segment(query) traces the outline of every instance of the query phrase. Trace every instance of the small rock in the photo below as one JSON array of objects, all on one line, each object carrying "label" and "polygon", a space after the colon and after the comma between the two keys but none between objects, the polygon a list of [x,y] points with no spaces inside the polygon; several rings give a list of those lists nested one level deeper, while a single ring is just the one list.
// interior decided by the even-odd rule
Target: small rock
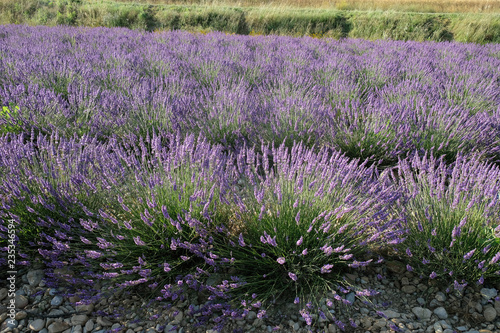
[{"label": "small rock", "polygon": [[377,330],[382,328],[386,326],[387,325],[387,321],[383,318],[379,318],[381,319],[378,319],[374,322],[372,327]]},{"label": "small rock", "polygon": [[400,313],[397,312],[392,310],[385,310],[387,311],[382,311],[387,317],[388,319],[399,318],[401,316]]},{"label": "small rock", "polygon": [[4,288],[0,289],[0,301],[1,301],[7,297],[8,293],[8,292],[7,288]]},{"label": "small rock", "polygon": [[367,316],[361,319],[361,324],[365,329],[369,329],[372,325],[372,318],[371,318]]},{"label": "small rock", "polygon": [[402,286],[409,285],[409,279],[407,277],[403,277],[401,280],[401,284],[404,285]]},{"label": "small rock", "polygon": [[56,296],[52,299],[50,304],[53,306],[60,306],[63,302],[63,297],[62,297],[58,295]]},{"label": "small rock", "polygon": [[8,328],[17,328],[18,326],[18,321],[14,319],[15,320],[9,319],[7,319],[6,322],[7,323],[6,326]]},{"label": "small rock", "polygon": [[93,319],[89,319],[91,320],[87,321],[84,328],[86,332],[88,332],[92,331],[94,327],[94,323]]},{"label": "small rock", "polygon": [[430,328],[431,328],[430,330],[428,329],[427,331],[432,331],[430,332],[434,331],[434,333],[443,333],[443,329],[440,323],[438,322],[434,323]]},{"label": "small rock", "polygon": [[106,318],[101,318],[103,317],[99,316],[96,321],[96,322],[98,325],[107,327],[108,326],[112,326],[113,323]]},{"label": "small rock", "polygon": [[28,325],[28,328],[36,332],[41,331],[45,326],[45,320],[41,319],[36,319]]},{"label": "small rock", "polygon": [[481,295],[485,300],[489,300],[497,296],[498,293],[496,289],[492,288],[482,288],[480,291]]},{"label": "small rock", "polygon": [[15,319],[18,320],[18,321],[23,319],[27,317],[27,313],[24,311],[20,311],[15,314]]},{"label": "small rock", "polygon": [[334,324],[332,323],[328,325],[328,333],[336,333],[337,331],[337,326]]},{"label": "small rock", "polygon": [[493,322],[497,316],[497,312],[494,307],[489,306],[484,308],[483,315],[486,321],[489,322]]},{"label": "small rock", "polygon": [[168,325],[170,324],[166,325],[163,332],[166,333],[177,333],[177,330],[175,330],[173,325]]},{"label": "small rock", "polygon": [[419,297],[418,299],[417,297],[417,301],[421,306],[425,305],[426,302],[424,298]]},{"label": "small rock", "polygon": [[254,320],[257,316],[257,315],[255,311],[249,311],[247,315],[246,314],[246,319],[249,320]]},{"label": "small rock", "polygon": [[412,307],[412,312],[416,315],[418,319],[425,320],[429,320],[432,314],[431,310],[424,308],[418,307],[414,307],[413,309]]},{"label": "small rock", "polygon": [[24,309],[28,304],[29,302],[27,298],[23,295],[16,295],[15,300],[16,307],[20,309]]},{"label": "small rock", "polygon": [[172,320],[172,324],[177,325],[179,325],[181,322],[183,318],[183,311],[179,311],[175,316],[173,322]]},{"label": "small rock", "polygon": [[387,269],[394,273],[399,274],[403,274],[406,270],[406,265],[403,263],[399,261],[393,260],[395,261],[387,261],[386,264]]},{"label": "small rock", "polygon": [[353,292],[351,292],[347,294],[345,298],[352,304],[354,304],[355,300],[355,293]]},{"label": "small rock", "polygon": [[439,308],[434,309],[433,313],[437,315],[439,319],[443,319],[443,320],[448,318],[448,315],[446,309],[442,307],[437,307]]},{"label": "small rock", "polygon": [[403,292],[410,294],[415,292],[416,291],[416,287],[412,285],[406,285],[401,288]]},{"label": "small rock", "polygon": [[482,307],[481,303],[477,302],[475,305],[475,308],[478,313],[482,313],[483,311],[483,305]]},{"label": "small rock", "polygon": [[29,271],[27,274],[27,281],[29,285],[34,287],[38,286],[42,279],[44,275],[44,271],[42,270],[32,270],[34,271]]},{"label": "small rock", "polygon": [[83,314],[81,315],[73,315],[71,318],[71,323],[73,326],[80,325],[85,325],[85,324],[89,319],[87,315]]},{"label": "small rock", "polygon": [[63,321],[56,321],[54,322],[48,326],[48,329],[49,333],[57,333],[62,332],[68,329],[70,326],[69,324]]},{"label": "small rock", "polygon": [[77,326],[73,326],[71,330],[71,333],[81,333],[82,331],[82,325],[75,325]]},{"label": "small rock", "polygon": [[88,314],[92,313],[94,309],[94,305],[93,304],[90,304],[86,305],[80,305],[76,306],[76,311],[79,312],[83,312],[87,314]]},{"label": "small rock", "polygon": [[435,299],[440,302],[442,302],[446,301],[447,298],[445,294],[441,292],[437,292],[435,296]]},{"label": "small rock", "polygon": [[300,324],[298,323],[294,323],[294,326],[293,324],[292,328],[294,331],[298,331],[300,328]]}]

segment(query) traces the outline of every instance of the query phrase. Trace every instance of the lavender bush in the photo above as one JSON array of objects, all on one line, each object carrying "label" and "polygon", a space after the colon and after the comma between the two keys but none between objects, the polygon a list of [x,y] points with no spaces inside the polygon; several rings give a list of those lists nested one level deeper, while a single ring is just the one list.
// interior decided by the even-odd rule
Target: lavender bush
[{"label": "lavender bush", "polygon": [[400,203],[393,208],[402,219],[401,226],[405,233],[403,242],[397,243],[394,249],[408,264],[407,269],[430,278],[445,281],[453,281],[455,289],[461,290],[468,284],[474,283],[480,285],[484,284],[486,280],[497,280],[500,273],[500,243],[498,239],[500,228],[498,224],[500,199],[499,195],[500,169],[488,163],[481,163],[477,157],[467,159],[459,155],[453,165],[448,166],[443,161],[432,156],[426,156],[400,161],[396,169],[392,174],[388,172],[381,179],[392,186],[396,183],[403,196]]}]

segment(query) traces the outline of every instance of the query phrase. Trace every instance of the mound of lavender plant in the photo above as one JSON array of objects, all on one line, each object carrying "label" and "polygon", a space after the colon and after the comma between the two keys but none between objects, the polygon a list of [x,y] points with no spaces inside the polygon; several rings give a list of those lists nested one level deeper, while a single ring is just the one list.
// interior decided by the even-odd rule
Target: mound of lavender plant
[{"label": "mound of lavender plant", "polygon": [[498,223],[500,216],[500,169],[492,164],[482,162],[476,157],[469,159],[459,156],[454,164],[450,166],[429,154],[421,158],[417,157],[410,160],[401,160],[391,177],[389,172],[380,179],[391,186],[396,183],[402,196],[398,205],[394,206],[395,214],[402,218],[401,227],[405,232],[402,242],[396,243],[394,251],[408,263],[407,269],[421,275],[447,282],[454,282],[454,288],[460,290],[468,284],[475,283],[481,285],[487,280],[491,282],[498,280],[500,273],[500,256],[499,227]]}]

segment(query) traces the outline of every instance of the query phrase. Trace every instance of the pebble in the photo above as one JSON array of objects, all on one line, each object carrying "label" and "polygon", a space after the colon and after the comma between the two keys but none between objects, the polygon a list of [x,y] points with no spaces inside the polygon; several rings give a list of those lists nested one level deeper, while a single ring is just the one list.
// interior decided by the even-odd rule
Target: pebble
[{"label": "pebble", "polygon": [[412,312],[416,315],[418,319],[423,320],[429,320],[432,314],[431,310],[425,308],[419,307],[414,307],[413,309],[412,307]]},{"label": "pebble", "polygon": [[45,320],[43,319],[37,319],[35,320],[29,324],[28,328],[32,330],[37,332],[42,330],[45,326]]},{"label": "pebble", "polygon": [[85,325],[85,324],[89,319],[87,315],[83,314],[81,315],[73,315],[71,318],[71,323],[73,326],[80,325]]},{"label": "pebble", "polygon": [[435,299],[440,302],[445,302],[447,298],[445,294],[441,292],[437,292],[435,295]]},{"label": "pebble", "polygon": [[59,296],[55,296],[51,301],[50,305],[51,304],[53,306],[58,306],[62,304],[63,302],[63,297]]},{"label": "pebble", "polygon": [[90,320],[86,322],[84,329],[84,331],[88,332],[92,331],[94,327],[94,323],[93,319],[90,319]]},{"label": "pebble", "polygon": [[435,309],[434,309],[433,313],[437,315],[439,319],[446,319],[448,318],[448,314],[445,308],[443,307],[439,307]]},{"label": "pebble", "polygon": [[28,272],[26,276],[27,276],[27,281],[29,285],[35,287],[39,285],[44,275],[44,271],[40,269],[41,270],[33,270]]},{"label": "pebble", "polygon": [[416,291],[416,287],[412,285],[406,285],[401,288],[405,293],[410,294],[414,293]]},{"label": "pebble", "polygon": [[16,307],[20,309],[24,309],[28,304],[29,303],[28,298],[23,295],[16,295],[15,297],[15,301]]},{"label": "pebble", "polygon": [[493,322],[497,316],[497,312],[494,307],[489,306],[484,308],[483,315],[486,321],[489,322]]},{"label": "pebble", "polygon": [[69,328],[70,326],[69,324],[63,321],[56,321],[49,325],[48,328],[49,333],[57,333],[62,332]]},{"label": "pebble", "polygon": [[389,319],[396,318],[400,318],[401,316],[401,314],[395,311],[391,310],[384,310],[386,311],[382,311],[388,318]]},{"label": "pebble", "polygon": [[480,293],[484,300],[488,301],[489,300],[497,296],[498,293],[496,289],[492,288],[482,288],[480,291]]}]

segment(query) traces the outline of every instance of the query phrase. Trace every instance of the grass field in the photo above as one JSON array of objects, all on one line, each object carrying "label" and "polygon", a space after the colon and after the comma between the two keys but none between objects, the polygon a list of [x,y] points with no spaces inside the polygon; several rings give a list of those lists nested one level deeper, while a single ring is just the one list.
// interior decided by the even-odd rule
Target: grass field
[{"label": "grass field", "polygon": [[105,0],[87,2],[74,0],[53,1],[49,0],[4,0],[0,5],[0,24],[56,25],[122,27],[151,31],[172,30],[185,30],[193,32],[202,32],[219,31],[247,35],[278,35],[341,38],[360,38],[372,40],[381,39],[426,41],[453,41],[483,43],[500,43],[500,14],[494,10],[474,11],[447,13],[423,13],[423,7],[417,12],[406,9],[402,11],[362,10],[350,10],[336,6],[321,7],[301,7],[269,5],[263,6],[247,7],[240,3],[202,4],[154,4],[138,2],[121,2]]},{"label": "grass field", "polygon": [[[217,6],[224,6],[280,8],[294,7],[295,8],[314,8],[343,10],[384,11],[390,10],[394,11],[413,12],[444,13],[500,13],[500,1],[492,0],[448,0],[444,1],[436,0],[402,0],[398,1],[390,0],[286,0],[270,0],[266,1],[260,0],[117,0],[121,2],[129,2],[144,4],[181,4]],[[92,2],[98,2],[98,0],[89,0]]]}]

